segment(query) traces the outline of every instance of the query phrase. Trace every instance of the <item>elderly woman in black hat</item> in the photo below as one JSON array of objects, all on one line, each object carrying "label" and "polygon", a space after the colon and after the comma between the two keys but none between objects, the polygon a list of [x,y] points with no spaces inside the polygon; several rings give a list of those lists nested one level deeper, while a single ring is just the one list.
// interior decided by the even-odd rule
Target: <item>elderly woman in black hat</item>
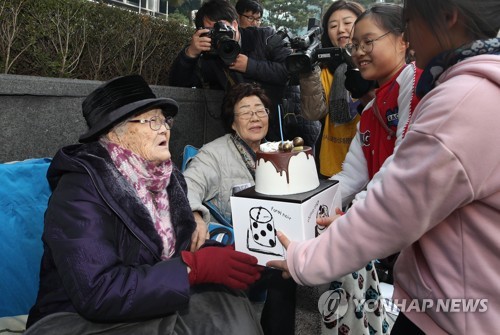
[{"label": "elderly woman in black hat", "polygon": [[260,272],[254,257],[237,252],[233,248],[214,245],[203,246],[196,251],[189,251],[192,236],[196,225],[186,195],[186,185],[181,173],[171,162],[169,148],[170,130],[179,107],[173,99],[156,97],[141,76],[133,75],[114,79],[100,86],[83,101],[83,113],[90,130],[80,137],[80,144],[64,147],[56,154],[46,176],[53,191],[45,216],[45,226],[43,235],[44,251],[41,266],[39,293],[35,304],[30,311],[27,334],[261,334],[262,331],[246,296],[240,291],[259,278]]}]

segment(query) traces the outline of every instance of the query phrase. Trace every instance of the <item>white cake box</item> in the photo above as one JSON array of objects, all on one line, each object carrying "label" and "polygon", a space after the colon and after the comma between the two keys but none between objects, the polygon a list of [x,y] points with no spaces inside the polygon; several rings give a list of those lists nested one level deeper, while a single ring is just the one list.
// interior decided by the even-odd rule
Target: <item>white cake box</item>
[{"label": "white cake box", "polygon": [[265,265],[267,261],[286,258],[286,251],[277,238],[276,231],[282,231],[290,240],[299,241],[313,238],[319,234],[320,230],[316,224],[316,218],[320,216],[328,216],[335,213],[335,208],[341,208],[341,198],[338,181],[320,180],[320,185],[312,191],[290,195],[268,195],[256,192],[254,187],[243,190],[231,197],[231,208],[236,250],[253,255],[258,259],[258,264]]}]

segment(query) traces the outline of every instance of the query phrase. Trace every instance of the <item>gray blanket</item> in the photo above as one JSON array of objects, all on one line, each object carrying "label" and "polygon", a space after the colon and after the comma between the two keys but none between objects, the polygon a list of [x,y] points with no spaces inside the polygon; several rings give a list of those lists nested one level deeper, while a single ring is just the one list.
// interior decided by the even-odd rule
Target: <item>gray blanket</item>
[{"label": "gray blanket", "polygon": [[263,335],[260,324],[252,306],[245,294],[239,291],[235,291],[219,285],[201,285],[193,288],[188,307],[173,314],[145,321],[120,323],[97,323],[89,321],[75,313],[58,313],[52,314],[38,321],[23,334],[28,335],[48,335],[52,334],[63,335],[89,335],[98,334],[121,335],[136,335],[140,334],[155,335],[197,335],[212,334],[231,335],[235,334],[248,335]]}]

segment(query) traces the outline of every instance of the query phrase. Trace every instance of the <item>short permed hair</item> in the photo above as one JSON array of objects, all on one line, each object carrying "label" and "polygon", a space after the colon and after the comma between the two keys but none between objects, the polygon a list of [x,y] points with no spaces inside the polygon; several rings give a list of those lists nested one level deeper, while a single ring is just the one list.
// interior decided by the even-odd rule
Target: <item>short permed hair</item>
[{"label": "short permed hair", "polygon": [[270,108],[271,104],[270,100],[264,91],[259,84],[255,83],[239,83],[234,86],[228,91],[223,99],[221,113],[221,117],[226,133],[234,133],[232,126],[235,118],[234,109],[235,105],[245,97],[253,96],[257,96],[262,102],[266,108]]}]

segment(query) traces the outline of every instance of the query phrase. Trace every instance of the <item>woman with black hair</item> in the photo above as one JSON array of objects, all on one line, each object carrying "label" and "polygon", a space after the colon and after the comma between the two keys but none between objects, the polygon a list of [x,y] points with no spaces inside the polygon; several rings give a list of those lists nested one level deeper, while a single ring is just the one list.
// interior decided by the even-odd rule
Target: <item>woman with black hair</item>
[{"label": "woman with black hair", "polygon": [[[304,117],[310,120],[322,120],[322,131],[316,147],[316,156],[320,175],[327,178],[342,170],[342,164],[349,149],[350,144],[356,132],[356,126],[360,118],[359,113],[360,108],[370,100],[366,101],[360,106],[361,100],[352,98],[351,94],[345,88],[346,74],[348,65],[343,58],[329,60],[329,62],[320,64],[322,68],[316,67],[312,73],[300,75],[301,110]],[[322,20],[322,31],[321,40],[322,48],[344,48],[350,41],[353,25],[357,17],[364,12],[363,6],[357,2],[340,0],[332,3],[325,13]],[[360,82],[364,85],[370,85],[370,82]]]}]

